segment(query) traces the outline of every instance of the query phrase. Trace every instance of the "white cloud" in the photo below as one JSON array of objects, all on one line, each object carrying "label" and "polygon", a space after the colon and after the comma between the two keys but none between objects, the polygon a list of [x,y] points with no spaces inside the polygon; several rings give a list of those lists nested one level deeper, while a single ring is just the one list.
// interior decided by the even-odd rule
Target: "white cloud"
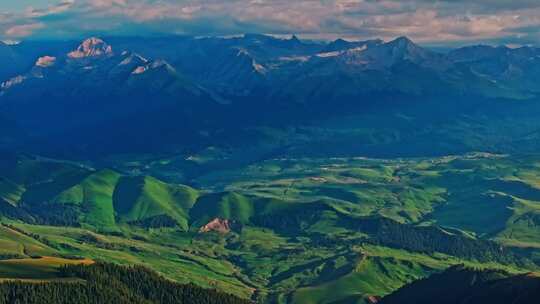
[{"label": "white cloud", "polygon": [[46,25],[42,23],[31,23],[29,24],[15,25],[10,27],[5,30],[5,34],[7,37],[16,38],[20,38],[30,36],[34,31],[42,28]]},{"label": "white cloud", "polygon": [[387,38],[403,35],[425,42],[437,42],[483,40],[497,40],[512,42],[516,40],[533,40],[538,38],[540,29],[540,0],[518,0],[514,1],[498,0],[442,0],[436,1],[418,0],[229,0],[65,0],[41,9],[29,8],[23,15],[0,14],[0,32],[17,34],[21,37],[35,33],[40,28],[39,34],[82,35],[87,32],[106,31],[112,33],[134,34],[157,33],[182,33],[198,35],[228,35],[245,32],[259,32],[279,34],[293,33],[326,36],[368,38],[378,37]]},{"label": "white cloud", "polygon": [[31,7],[27,7],[25,15],[30,18],[38,18],[54,14],[59,14],[67,11],[74,5],[75,1],[73,0],[67,0],[59,3],[55,5],[51,5],[46,8],[42,9],[38,9]]}]

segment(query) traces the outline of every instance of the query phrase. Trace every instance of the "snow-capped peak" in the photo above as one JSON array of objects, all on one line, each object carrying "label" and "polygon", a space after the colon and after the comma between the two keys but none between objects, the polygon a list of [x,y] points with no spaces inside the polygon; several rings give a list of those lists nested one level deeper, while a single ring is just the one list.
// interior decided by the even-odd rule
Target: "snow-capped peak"
[{"label": "snow-capped peak", "polygon": [[38,59],[35,64],[35,66],[46,68],[54,65],[56,61],[56,57],[50,56],[45,56],[38,58]]},{"label": "snow-capped peak", "polygon": [[69,58],[76,59],[90,57],[96,57],[101,56],[108,55],[112,54],[112,47],[99,38],[93,37],[87,39],[75,50],[69,53],[68,56]]}]

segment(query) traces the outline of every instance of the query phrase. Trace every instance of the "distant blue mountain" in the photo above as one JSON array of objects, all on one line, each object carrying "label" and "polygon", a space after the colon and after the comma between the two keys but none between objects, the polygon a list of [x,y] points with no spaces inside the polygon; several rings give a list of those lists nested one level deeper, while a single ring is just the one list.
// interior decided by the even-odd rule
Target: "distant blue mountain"
[{"label": "distant blue mountain", "polygon": [[[248,145],[265,157],[282,153],[303,155],[310,154],[425,155],[453,153],[476,150],[527,152],[538,148],[540,133],[538,94],[540,90],[540,49],[528,47],[513,49],[505,47],[472,46],[441,53],[422,47],[404,36],[385,43],[381,40],[355,41],[338,40],[326,43],[299,40],[296,36],[286,39],[257,34],[248,34],[239,37],[227,38],[210,37],[202,38],[176,36],[155,38],[113,37],[105,39],[91,38],[78,43],[53,41],[25,42],[18,45],[0,44],[0,112],[18,129],[4,128],[0,137],[0,144],[22,146],[33,152],[100,155],[127,152],[165,151],[169,152],[190,151],[215,146],[235,150]],[[15,132],[28,134],[18,140]]]}]

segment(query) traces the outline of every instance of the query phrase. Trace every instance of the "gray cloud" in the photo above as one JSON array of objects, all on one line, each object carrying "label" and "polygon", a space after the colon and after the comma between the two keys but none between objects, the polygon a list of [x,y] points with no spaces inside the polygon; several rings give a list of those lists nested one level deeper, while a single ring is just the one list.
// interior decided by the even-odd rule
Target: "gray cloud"
[{"label": "gray cloud", "polygon": [[540,0],[440,0],[436,1],[418,0],[214,0],[64,0],[39,9],[29,9],[17,15],[10,12],[0,13],[0,35],[3,39],[44,37],[51,38],[79,37],[91,33],[121,34],[125,35],[140,34],[152,35],[164,34],[226,35],[248,32],[255,32],[281,34],[292,33],[309,36],[333,38],[340,36],[357,39],[379,37],[389,39],[396,36],[405,35],[424,43],[443,44],[495,41],[505,43],[537,43],[540,26]]}]

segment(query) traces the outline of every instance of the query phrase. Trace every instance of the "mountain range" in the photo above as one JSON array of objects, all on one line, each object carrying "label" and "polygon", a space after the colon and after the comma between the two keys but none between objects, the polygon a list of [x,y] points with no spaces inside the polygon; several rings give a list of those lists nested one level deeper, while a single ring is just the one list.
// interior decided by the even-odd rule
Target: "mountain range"
[{"label": "mountain range", "polygon": [[[538,124],[534,117],[540,110],[537,100],[540,87],[536,76],[540,69],[540,49],[529,47],[516,48],[483,46],[463,47],[443,54],[422,47],[404,36],[388,42],[378,40],[348,42],[341,39],[331,42],[302,41],[295,36],[286,39],[254,34],[231,38],[206,37],[118,38],[101,39],[93,37],[80,43],[63,41],[23,42],[17,45],[0,45],[2,57],[0,100],[0,123],[11,126],[0,137],[5,147],[53,155],[98,157],[129,152],[192,153],[213,147],[235,151],[250,147],[254,155],[299,154],[350,155],[354,154],[406,156],[438,155],[479,150],[478,138],[484,138],[483,149],[499,152],[527,152],[538,148]],[[313,145],[324,146],[322,150],[313,153]],[[404,147],[416,145],[414,151]]]}]

